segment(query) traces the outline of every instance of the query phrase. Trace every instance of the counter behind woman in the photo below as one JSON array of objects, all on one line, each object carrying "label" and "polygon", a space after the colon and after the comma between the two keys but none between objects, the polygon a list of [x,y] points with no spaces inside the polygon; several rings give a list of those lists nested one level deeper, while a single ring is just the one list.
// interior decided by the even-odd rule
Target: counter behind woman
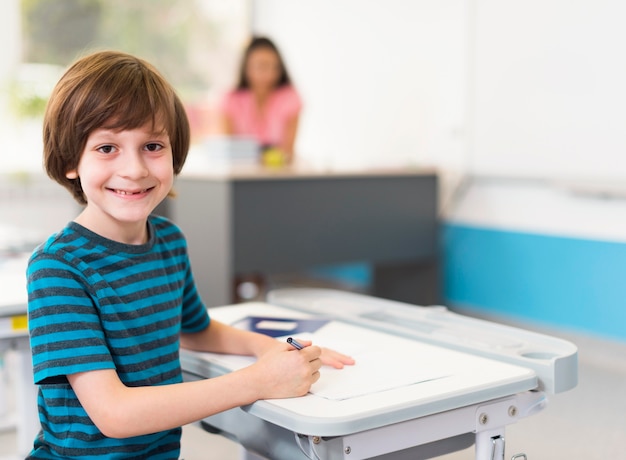
[{"label": "counter behind woman", "polygon": [[283,60],[275,44],[267,37],[253,37],[246,49],[242,59],[237,87],[226,95],[221,108],[221,127],[224,134],[232,135],[253,136],[264,150],[271,148],[279,149],[284,156],[284,160],[288,163],[293,160],[294,148],[300,110],[302,105],[300,97],[292,84]]}]

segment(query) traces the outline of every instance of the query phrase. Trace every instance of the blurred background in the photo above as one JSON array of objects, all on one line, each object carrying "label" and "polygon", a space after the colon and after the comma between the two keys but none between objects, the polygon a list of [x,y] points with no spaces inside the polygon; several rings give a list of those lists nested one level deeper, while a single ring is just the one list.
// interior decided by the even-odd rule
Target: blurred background
[{"label": "blurred background", "polygon": [[[221,95],[234,85],[242,51],[252,33],[267,35],[278,44],[303,101],[296,147],[299,161],[323,169],[435,167],[440,186],[438,207],[441,218],[441,302],[578,329],[623,340],[626,284],[621,282],[620,269],[626,261],[626,172],[624,127],[626,123],[626,61],[619,49],[626,36],[619,23],[626,9],[618,0],[527,2],[485,0],[391,1],[382,6],[376,1],[309,2],[277,0],[163,0],[126,2],[113,0],[8,0],[0,4],[3,48],[0,64],[0,131],[6,148],[0,158],[2,227],[22,228],[12,238],[38,239],[57,229],[76,213],[68,193],[41,176],[41,120],[47,97],[65,67],[77,57],[91,50],[112,48],[134,53],[154,63],[176,87],[187,108],[197,149],[216,128],[216,111]],[[351,271],[354,286],[368,283],[368,271],[361,266]],[[32,210],[39,202],[45,204],[38,213]]]},{"label": "blurred background", "polygon": [[[575,402],[602,394],[609,400],[587,405],[582,418],[590,422],[591,413],[605,434],[595,445],[539,449],[535,458],[617,458],[624,453],[617,434],[626,429],[624,384],[624,345],[626,341],[626,286],[623,275],[626,260],[626,106],[625,3],[619,0],[386,0],[317,0],[3,0],[0,4],[0,131],[4,148],[0,156],[0,246],[3,254],[29,250],[79,212],[68,193],[45,177],[41,165],[41,120],[49,93],[67,65],[87,51],[116,48],[142,57],[153,63],[178,90],[191,120],[194,150],[216,131],[216,111],[221,95],[235,84],[241,52],[252,34],[268,35],[278,44],[303,101],[296,147],[298,161],[321,170],[433,168],[439,177],[438,221],[439,295],[441,303],[461,312],[566,336],[581,345],[581,389],[572,392],[545,426],[576,416]],[[371,276],[367,263],[357,260],[345,270],[324,268],[320,277],[333,278],[332,284],[367,292]],[[523,435],[534,433],[533,443],[543,436],[530,422]]]}]

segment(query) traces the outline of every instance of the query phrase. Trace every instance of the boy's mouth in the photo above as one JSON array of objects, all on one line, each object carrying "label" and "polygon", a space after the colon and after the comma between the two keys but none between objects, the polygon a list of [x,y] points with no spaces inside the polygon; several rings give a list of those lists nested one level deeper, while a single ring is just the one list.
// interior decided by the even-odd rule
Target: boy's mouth
[{"label": "boy's mouth", "polygon": [[152,187],[148,188],[136,191],[132,191],[117,189],[109,189],[112,191],[117,194],[130,196],[131,195],[137,195],[145,193],[149,191],[155,187]]}]

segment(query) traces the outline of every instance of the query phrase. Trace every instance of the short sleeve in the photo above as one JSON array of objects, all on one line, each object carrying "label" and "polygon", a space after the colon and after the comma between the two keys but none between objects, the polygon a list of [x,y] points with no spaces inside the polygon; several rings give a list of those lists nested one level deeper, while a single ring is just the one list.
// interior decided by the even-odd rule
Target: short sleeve
[{"label": "short sleeve", "polygon": [[66,262],[46,254],[40,254],[31,258],[27,272],[29,328],[33,361],[34,379],[36,384],[54,383],[67,383],[66,375],[85,371],[115,368],[94,302],[89,294],[88,282],[77,269]]}]

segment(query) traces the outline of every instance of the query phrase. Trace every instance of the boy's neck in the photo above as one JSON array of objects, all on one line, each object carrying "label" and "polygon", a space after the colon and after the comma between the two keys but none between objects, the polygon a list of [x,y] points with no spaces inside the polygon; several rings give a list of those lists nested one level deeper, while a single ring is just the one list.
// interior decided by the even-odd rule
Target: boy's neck
[{"label": "boy's neck", "polygon": [[99,235],[110,240],[125,244],[136,245],[144,244],[148,242],[149,236],[147,221],[145,220],[139,222],[125,223],[116,222],[103,220],[102,222],[96,222],[85,215],[85,210],[73,220],[78,224]]}]

